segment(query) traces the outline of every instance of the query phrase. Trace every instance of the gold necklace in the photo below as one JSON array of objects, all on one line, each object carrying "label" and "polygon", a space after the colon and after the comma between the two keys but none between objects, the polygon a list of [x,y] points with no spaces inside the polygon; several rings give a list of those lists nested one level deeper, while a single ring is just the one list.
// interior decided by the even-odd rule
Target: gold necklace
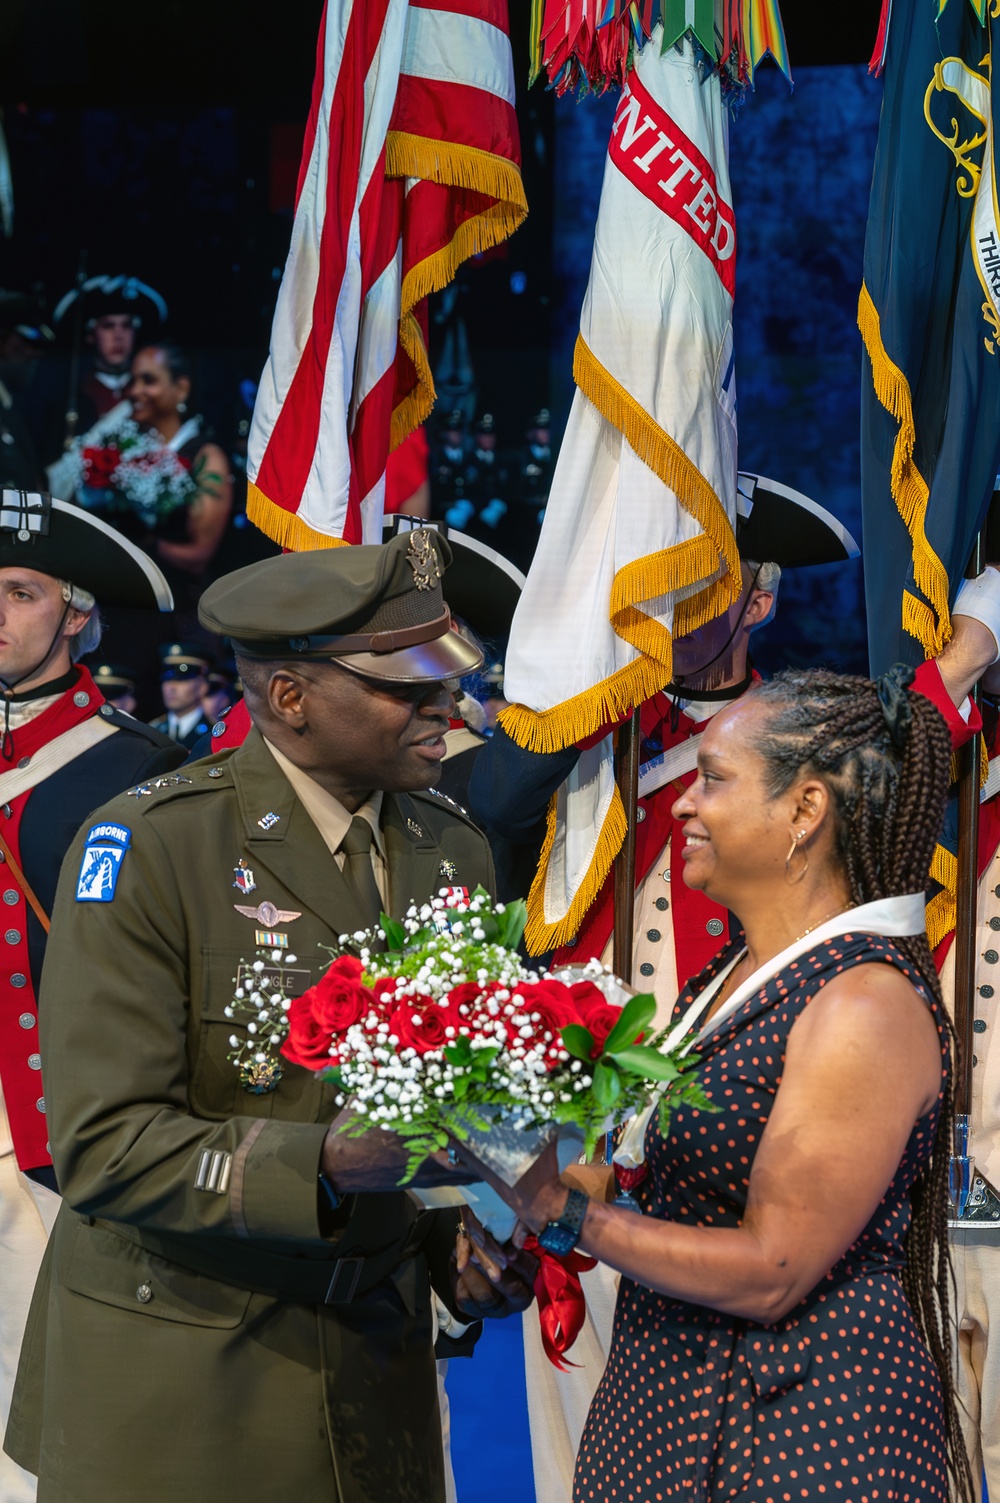
[{"label": "gold necklace", "polygon": [[[750,957],[747,952],[743,958],[733,969],[714,1000],[714,1006],[716,1010],[732,993],[738,984],[737,977],[741,968],[745,966]],[[833,910],[811,925],[790,943],[794,945],[830,919],[847,911],[850,905]]]},{"label": "gold necklace", "polygon": [[796,944],[802,939],[826,922],[834,917],[846,912],[851,905],[834,910],[825,915],[809,927],[794,939],[791,943]]}]

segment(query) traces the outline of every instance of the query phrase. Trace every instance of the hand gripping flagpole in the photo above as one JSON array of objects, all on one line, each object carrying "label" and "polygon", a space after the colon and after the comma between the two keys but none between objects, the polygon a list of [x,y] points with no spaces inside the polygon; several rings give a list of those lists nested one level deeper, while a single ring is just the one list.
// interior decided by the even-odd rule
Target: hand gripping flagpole
[{"label": "hand gripping flagpole", "polygon": [[627,823],[625,839],[614,863],[614,920],[613,965],[615,975],[628,985],[632,980],[636,850],[640,739],[640,712],[636,707],[618,732],[616,763],[616,777]]}]

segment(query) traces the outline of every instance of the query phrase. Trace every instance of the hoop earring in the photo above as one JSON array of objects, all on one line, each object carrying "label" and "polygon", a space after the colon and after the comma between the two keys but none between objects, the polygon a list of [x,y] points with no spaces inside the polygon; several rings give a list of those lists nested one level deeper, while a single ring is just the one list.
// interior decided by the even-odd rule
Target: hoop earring
[{"label": "hoop earring", "polygon": [[[806,831],[802,830],[794,833],[788,854],[785,861],[786,882],[790,885],[795,885],[803,879],[809,868],[808,850],[800,844],[805,839]],[[800,871],[795,875],[791,875],[791,864],[796,851],[801,851],[804,861]]]}]

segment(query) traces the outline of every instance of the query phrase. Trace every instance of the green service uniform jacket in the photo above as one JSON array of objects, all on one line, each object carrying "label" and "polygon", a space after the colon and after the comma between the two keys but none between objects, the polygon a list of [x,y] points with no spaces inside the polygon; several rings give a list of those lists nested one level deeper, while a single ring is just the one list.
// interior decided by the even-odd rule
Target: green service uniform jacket
[{"label": "green service uniform jacket", "polygon": [[[96,813],[78,835],[63,866],[42,982],[42,1047],[52,1152],[64,1201],[35,1291],[6,1439],[8,1453],[39,1477],[38,1503],[439,1503],[444,1497],[441,1437],[431,1337],[431,1283],[446,1301],[457,1213],[423,1211],[405,1191],[350,1197],[321,1235],[318,1171],[326,1127],[336,1112],[333,1089],[290,1064],[273,1092],[249,1094],[227,1056],[239,1027],[225,1017],[240,962],[254,963],[260,921],[236,910],[267,902],[285,914],[266,928],[287,933],[291,994],[318,980],[339,934],[370,925],[314,825],[255,730],[242,746],[131,790]],[[384,797],[382,817],[393,915],[447,885],[493,887],[493,873],[486,839],[454,805],[432,793]]]}]

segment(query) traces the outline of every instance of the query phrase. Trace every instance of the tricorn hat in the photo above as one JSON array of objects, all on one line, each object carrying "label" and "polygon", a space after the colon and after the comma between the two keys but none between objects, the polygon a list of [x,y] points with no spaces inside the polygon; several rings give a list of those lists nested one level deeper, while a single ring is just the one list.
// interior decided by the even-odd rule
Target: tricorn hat
[{"label": "tricorn hat", "polygon": [[159,324],[166,322],[168,311],[166,302],[157,291],[137,278],[122,274],[94,276],[67,292],[57,305],[53,313],[53,322],[58,325],[70,310],[82,299],[81,312],[88,321],[112,314],[128,313],[139,323],[153,315]]},{"label": "tricorn hat", "polygon": [[199,618],[207,628],[231,639],[234,652],[255,660],[332,660],[362,676],[399,682],[429,682],[462,676],[480,665],[483,655],[451,628],[451,612],[444,599],[441,580],[452,556],[446,541],[433,529],[423,528],[401,533],[388,543],[313,550],[267,558],[223,577],[211,584],[199,601]]},{"label": "tricorn hat", "polygon": [[508,635],[515,610],[526,581],[524,574],[496,549],[457,528],[435,521],[428,522],[401,514],[385,518],[384,539],[422,527],[433,528],[446,540],[452,556],[447,575],[447,596],[450,610],[465,621],[477,635],[487,638],[499,638]]},{"label": "tricorn hat", "polygon": [[737,513],[736,538],[741,557],[759,562],[774,562],[783,569],[843,561],[859,557],[860,550],[854,538],[832,513],[802,493],[771,479],[748,472],[739,472],[737,479]]},{"label": "tricorn hat", "polygon": [[6,489],[0,492],[0,567],[24,567],[70,582],[92,594],[102,604],[169,611],[173,609],[172,591],[159,567],[140,549],[97,516],[46,493]]}]

